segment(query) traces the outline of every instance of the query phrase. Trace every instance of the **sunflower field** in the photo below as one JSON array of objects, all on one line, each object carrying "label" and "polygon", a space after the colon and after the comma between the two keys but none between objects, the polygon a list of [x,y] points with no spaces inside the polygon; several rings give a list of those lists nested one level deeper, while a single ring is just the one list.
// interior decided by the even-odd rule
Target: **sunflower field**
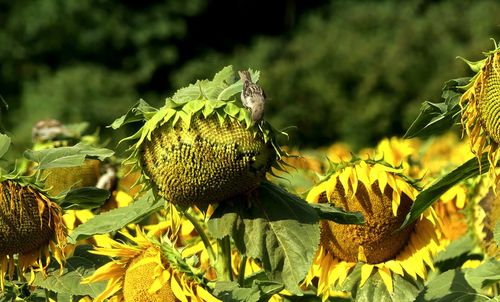
[{"label": "sunflower field", "polygon": [[[444,84],[441,102],[423,102],[419,114],[404,136],[383,139],[372,147],[354,151],[346,143],[334,142],[326,148],[298,149],[287,145],[288,132],[276,128],[266,119],[255,121],[240,99],[244,85],[232,66],[180,88],[158,108],[141,99],[130,110],[109,123],[109,128],[130,133],[115,148],[108,146],[96,133],[88,134],[88,124],[63,124],[56,120],[40,120],[32,129],[33,145],[19,158],[12,157],[11,136],[0,134],[0,301],[189,301],[204,302],[227,301],[251,302],[334,301],[500,301],[500,47],[495,43],[493,50],[485,52],[483,61],[473,62],[462,59],[476,75],[449,80]],[[258,83],[262,71],[248,70],[253,82]]]}]

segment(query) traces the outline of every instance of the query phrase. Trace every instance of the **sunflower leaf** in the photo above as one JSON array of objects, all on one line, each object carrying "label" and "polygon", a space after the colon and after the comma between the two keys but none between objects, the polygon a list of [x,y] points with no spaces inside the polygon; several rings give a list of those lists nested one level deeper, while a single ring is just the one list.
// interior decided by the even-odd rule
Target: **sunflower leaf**
[{"label": "sunflower leaf", "polygon": [[11,142],[11,141],[10,137],[4,134],[0,133],[0,158],[2,158],[8,150],[10,146]]},{"label": "sunflower leaf", "polygon": [[93,247],[82,245],[77,247],[73,256],[67,259],[62,271],[55,262],[48,267],[48,276],[44,276],[40,273],[36,273],[33,285],[46,289],[59,294],[68,294],[95,297],[105,289],[107,281],[98,282],[87,284],[82,284],[80,283],[82,279],[91,275],[94,271],[108,260],[107,258],[87,252]]},{"label": "sunflower leaf", "polygon": [[458,269],[454,270],[449,270],[439,275],[430,281],[419,294],[415,302],[439,301],[442,302],[473,302],[486,301],[490,298],[477,292],[467,281],[465,277],[465,273]]},{"label": "sunflower leaf", "polygon": [[473,253],[473,251],[476,247],[476,242],[474,238],[474,235],[469,232],[461,237],[457,239],[452,241],[448,247],[444,250],[438,253],[434,261],[436,266],[442,271],[453,269],[459,267],[466,261],[470,259],[475,259],[479,256]]},{"label": "sunflower leaf", "polygon": [[107,127],[109,127],[116,130],[126,124],[138,121],[144,120],[145,116],[157,111],[157,109],[151,106],[146,102],[144,100],[140,99],[126,114],[116,119],[112,124]]},{"label": "sunflower leaf", "polygon": [[[287,192],[273,184],[265,182],[250,196],[250,201],[244,198],[220,204],[208,222],[209,231],[215,238],[222,238],[228,235],[232,237],[238,250],[243,254],[261,261],[263,267],[272,281],[283,283],[288,291],[300,296],[301,292],[298,285],[304,278],[311,264],[319,242],[319,218],[315,210],[300,198]],[[251,200],[251,207],[247,205]]]},{"label": "sunflower leaf", "polygon": [[267,301],[273,295],[279,292],[284,288],[283,284],[271,281],[254,280],[250,288],[244,287],[239,287],[238,283],[234,282],[222,281],[216,282],[215,288],[213,294],[223,301],[246,302],[254,302]]},{"label": "sunflower leaf", "polygon": [[68,238],[68,241],[73,244],[80,240],[90,237],[97,234],[104,234],[116,231],[129,224],[138,222],[160,209],[164,206],[164,200],[162,199],[155,200],[152,191],[149,191],[133,203],[128,206],[115,209],[98,215],[75,228]]},{"label": "sunflower leaf", "polygon": [[393,291],[389,292],[379,273],[375,270],[365,283],[360,288],[359,284],[354,288],[352,294],[356,302],[385,301],[391,302],[408,301],[413,301],[420,291],[419,285],[398,275],[393,273],[392,276],[391,281],[393,285]]},{"label": "sunflower leaf", "polygon": [[51,149],[46,149],[35,151],[31,150],[27,150],[23,153],[25,158],[39,164],[36,169],[44,170],[43,169],[67,167],[81,166],[83,163],[86,157],[95,157],[102,160],[113,155],[114,151],[104,148],[98,148],[87,145],[83,143],[79,143],[70,147],[63,147]]},{"label": "sunflower leaf", "polygon": [[459,102],[463,91],[460,87],[466,84],[469,80],[469,78],[461,78],[459,79],[450,80],[444,84],[442,96],[444,101],[440,103],[424,102],[421,107],[420,113],[404,135],[404,138],[425,137],[442,133],[452,127],[457,121],[460,115],[461,110]]},{"label": "sunflower leaf", "polygon": [[94,187],[82,187],[84,188],[79,188],[69,191],[63,199],[59,204],[64,210],[72,209],[76,210],[83,209],[93,209],[99,207],[103,204],[108,200],[110,196],[110,192],[107,190],[101,189]]},{"label": "sunflower leaf", "polygon": [[490,258],[476,268],[472,269],[465,269],[465,278],[472,287],[478,291],[490,285],[498,283],[500,280],[500,262],[494,258]]},{"label": "sunflower leaf", "polygon": [[361,212],[346,212],[339,208],[334,207],[332,204],[321,203],[323,204],[310,204],[311,207],[313,207],[320,218],[332,221],[341,224],[364,224],[365,222],[364,218]]},{"label": "sunflower leaf", "polygon": [[483,154],[480,164],[477,158],[473,158],[466,162],[449,173],[450,174],[445,175],[438,179],[428,187],[419,193],[403,224],[399,229],[403,229],[404,228],[413,222],[443,194],[456,184],[468,178],[477,176],[489,170],[489,164],[487,154]]}]

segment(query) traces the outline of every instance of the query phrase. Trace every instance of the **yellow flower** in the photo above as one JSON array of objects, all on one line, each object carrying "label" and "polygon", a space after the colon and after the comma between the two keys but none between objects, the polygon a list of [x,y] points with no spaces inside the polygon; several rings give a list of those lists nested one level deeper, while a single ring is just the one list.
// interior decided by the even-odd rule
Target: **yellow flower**
[{"label": "yellow flower", "polygon": [[[497,193],[500,189],[500,180],[495,184],[491,184],[491,180],[487,179],[481,185],[479,196],[482,196],[475,200],[474,209],[473,225],[474,231],[482,246],[486,254],[491,257],[500,258],[500,250],[494,238],[494,233],[496,225],[500,216],[500,194]],[[495,195],[494,187],[496,187],[497,194]]]},{"label": "yellow flower", "polygon": [[0,181],[0,291],[4,290],[6,273],[12,280],[15,270],[15,258],[22,272],[31,267],[31,283],[34,277],[34,271],[38,271],[44,274],[47,267],[50,263],[50,251],[58,263],[63,267],[63,251],[66,241],[65,227],[62,222],[61,210],[59,206],[39,191],[28,185],[24,186],[11,180]]},{"label": "yellow flower", "polygon": [[306,285],[317,281],[317,292],[325,300],[331,295],[336,294],[332,286],[343,284],[356,264],[362,262],[360,286],[364,284],[375,271],[379,274],[389,292],[393,291],[393,274],[425,279],[427,275],[427,265],[433,268],[432,258],[438,250],[441,236],[438,219],[432,209],[425,212],[417,222],[400,231],[395,232],[403,222],[417,194],[416,189],[400,174],[400,170],[377,163],[361,161],[357,163],[347,163],[310,191],[306,199],[313,203],[332,203],[336,206],[348,211],[359,211],[365,216],[365,225],[342,225],[327,221],[321,221],[321,243],[311,268],[305,281]]},{"label": "yellow flower", "polygon": [[468,136],[470,137],[470,145],[472,150],[480,160],[483,154],[487,154],[490,165],[490,174],[493,179],[498,179],[499,175],[495,169],[500,157],[500,150],[499,146],[500,142],[500,47],[495,46],[495,50],[485,53],[487,58],[473,65],[479,70],[469,83],[467,91],[463,94],[460,100],[460,104],[462,108],[462,123]]},{"label": "yellow flower", "polygon": [[395,167],[402,167],[405,173],[413,177],[417,178],[421,177],[422,171],[410,163],[417,158],[411,157],[416,155],[421,144],[418,139],[403,139],[396,137],[386,138],[379,142],[372,157],[379,158],[383,158],[384,161]]},{"label": "yellow flower", "polygon": [[467,198],[467,190],[464,184],[460,184],[453,187],[443,194],[435,204],[433,207],[437,215],[442,222],[442,229],[444,237],[449,241],[457,239],[467,232],[467,223],[465,215],[462,212],[466,204]]},{"label": "yellow flower", "polygon": [[[188,269],[186,264],[179,265],[180,254],[171,246],[167,252],[147,237],[137,228],[135,237],[126,233],[122,233],[136,244],[134,246],[113,241],[110,248],[100,247],[96,248],[94,254],[106,255],[115,259],[96,270],[93,275],[83,280],[84,283],[108,280],[107,288],[93,301],[103,301],[109,297],[113,301],[163,301],[167,302],[180,301],[213,302],[220,301],[209,293],[201,284],[201,278]],[[164,246],[171,243],[163,243]]]}]

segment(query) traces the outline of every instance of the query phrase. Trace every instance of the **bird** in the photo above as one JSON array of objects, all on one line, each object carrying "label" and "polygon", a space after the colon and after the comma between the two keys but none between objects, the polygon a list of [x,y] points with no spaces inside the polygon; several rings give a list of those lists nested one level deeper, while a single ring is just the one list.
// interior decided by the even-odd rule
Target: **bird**
[{"label": "bird", "polygon": [[266,97],[264,92],[262,88],[256,84],[252,82],[251,77],[249,71],[238,71],[239,76],[243,83],[243,89],[241,93],[241,99],[243,106],[249,110],[251,114],[251,118],[253,122],[257,122],[261,120],[263,116],[264,112],[265,102]]}]

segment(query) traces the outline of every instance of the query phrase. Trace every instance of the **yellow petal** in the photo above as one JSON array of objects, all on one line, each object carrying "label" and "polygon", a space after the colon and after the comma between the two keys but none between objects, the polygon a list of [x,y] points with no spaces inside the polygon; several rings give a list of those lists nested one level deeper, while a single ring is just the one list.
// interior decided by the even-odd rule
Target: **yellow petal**
[{"label": "yellow petal", "polygon": [[393,287],[391,271],[386,267],[382,267],[378,268],[379,275],[380,275],[389,293],[392,293],[393,291]]},{"label": "yellow petal", "polygon": [[201,286],[197,286],[197,291],[196,289],[197,294],[203,301],[210,302],[219,302],[222,300],[217,299],[202,287]]},{"label": "yellow petal", "polygon": [[174,276],[172,276],[170,280],[171,280],[171,288],[173,292],[177,299],[178,299],[182,302],[188,302],[187,298],[184,292],[184,291]]},{"label": "yellow petal", "polygon": [[374,266],[370,264],[363,264],[361,268],[361,277],[360,286],[363,286],[366,281],[370,276],[373,270]]}]

